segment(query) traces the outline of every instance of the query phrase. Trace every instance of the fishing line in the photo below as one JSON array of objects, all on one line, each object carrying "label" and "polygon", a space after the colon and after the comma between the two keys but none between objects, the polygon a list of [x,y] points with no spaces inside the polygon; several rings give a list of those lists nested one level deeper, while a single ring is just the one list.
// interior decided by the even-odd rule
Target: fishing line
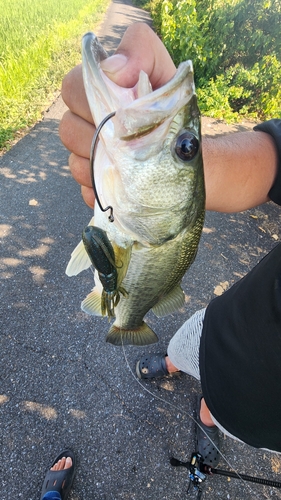
[{"label": "fishing line", "polygon": [[[140,387],[154,398],[160,401],[165,404],[170,406],[179,412],[185,414],[201,429],[208,439],[218,452],[219,454],[229,467],[233,471],[236,473],[238,478],[242,481],[244,485],[250,492],[256,498],[258,498],[257,494],[256,494],[239,473],[232,465],[227,458],[219,449],[215,444],[210,438],[202,427],[196,419],[190,414],[185,410],[182,409],[174,404],[155,394],[144,386],[136,376],[132,370],[129,364],[126,354],[123,341],[123,334],[121,333],[122,346],[125,362],[133,378],[138,384]],[[263,498],[270,499],[265,493]]]},{"label": "fishing line", "polygon": [[90,172],[92,185],[96,200],[102,212],[107,212],[105,211],[110,210],[110,214],[108,218],[110,222],[114,221],[113,211],[113,207],[109,205],[105,208],[102,207],[99,196],[97,192],[95,181],[94,168],[95,152],[99,138],[99,134],[102,128],[108,120],[115,116],[116,112],[112,112],[103,119],[97,128],[92,141],[90,153]]}]

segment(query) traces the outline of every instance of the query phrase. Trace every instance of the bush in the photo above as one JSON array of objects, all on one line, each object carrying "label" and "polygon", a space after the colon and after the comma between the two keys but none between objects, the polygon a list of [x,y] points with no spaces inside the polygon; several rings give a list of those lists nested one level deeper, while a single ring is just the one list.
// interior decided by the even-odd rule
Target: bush
[{"label": "bush", "polygon": [[281,59],[281,39],[280,35],[281,5],[279,0],[256,0],[252,3],[248,0],[151,0],[151,11],[155,26],[176,65],[187,59],[192,59],[195,72],[195,80],[202,111],[206,114],[231,119],[238,119],[242,116],[264,119],[281,117],[281,95],[280,91]]}]

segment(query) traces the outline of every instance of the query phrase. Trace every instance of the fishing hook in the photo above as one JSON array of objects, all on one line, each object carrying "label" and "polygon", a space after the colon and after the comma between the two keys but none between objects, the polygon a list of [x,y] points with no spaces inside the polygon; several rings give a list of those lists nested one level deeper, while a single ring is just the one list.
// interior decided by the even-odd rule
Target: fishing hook
[{"label": "fishing hook", "polygon": [[96,200],[101,210],[101,211],[105,212],[110,209],[110,214],[108,218],[110,222],[114,221],[113,211],[113,207],[112,206],[108,206],[105,208],[102,207],[97,191],[95,181],[94,170],[94,166],[95,152],[97,144],[99,134],[102,128],[108,120],[114,116],[115,116],[116,112],[112,112],[103,119],[97,128],[93,138],[91,146],[90,161],[90,169],[91,179],[92,185]]}]

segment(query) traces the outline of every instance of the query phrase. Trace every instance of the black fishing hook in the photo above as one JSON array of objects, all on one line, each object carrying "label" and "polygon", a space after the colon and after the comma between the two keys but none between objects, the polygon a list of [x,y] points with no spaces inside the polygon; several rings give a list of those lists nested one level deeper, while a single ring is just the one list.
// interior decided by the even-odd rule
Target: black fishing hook
[{"label": "black fishing hook", "polygon": [[97,146],[98,136],[102,128],[108,120],[114,116],[115,116],[116,112],[112,112],[103,119],[97,128],[93,138],[91,146],[90,161],[90,169],[91,179],[92,185],[96,200],[101,210],[101,211],[105,212],[110,209],[110,214],[108,218],[110,222],[114,221],[113,211],[113,207],[112,206],[108,206],[105,208],[102,207],[97,191],[95,182],[94,169],[94,161],[96,146]]}]

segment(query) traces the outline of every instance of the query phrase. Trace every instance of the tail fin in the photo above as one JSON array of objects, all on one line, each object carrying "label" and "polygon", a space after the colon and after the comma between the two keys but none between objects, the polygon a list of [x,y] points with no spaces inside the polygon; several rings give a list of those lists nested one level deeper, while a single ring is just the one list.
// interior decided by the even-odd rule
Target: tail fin
[{"label": "tail fin", "polygon": [[112,325],[108,333],[105,341],[115,345],[121,346],[122,344],[127,345],[136,345],[141,346],[151,344],[158,342],[158,337],[148,325],[144,321],[139,328],[129,330],[123,329],[116,326]]}]

